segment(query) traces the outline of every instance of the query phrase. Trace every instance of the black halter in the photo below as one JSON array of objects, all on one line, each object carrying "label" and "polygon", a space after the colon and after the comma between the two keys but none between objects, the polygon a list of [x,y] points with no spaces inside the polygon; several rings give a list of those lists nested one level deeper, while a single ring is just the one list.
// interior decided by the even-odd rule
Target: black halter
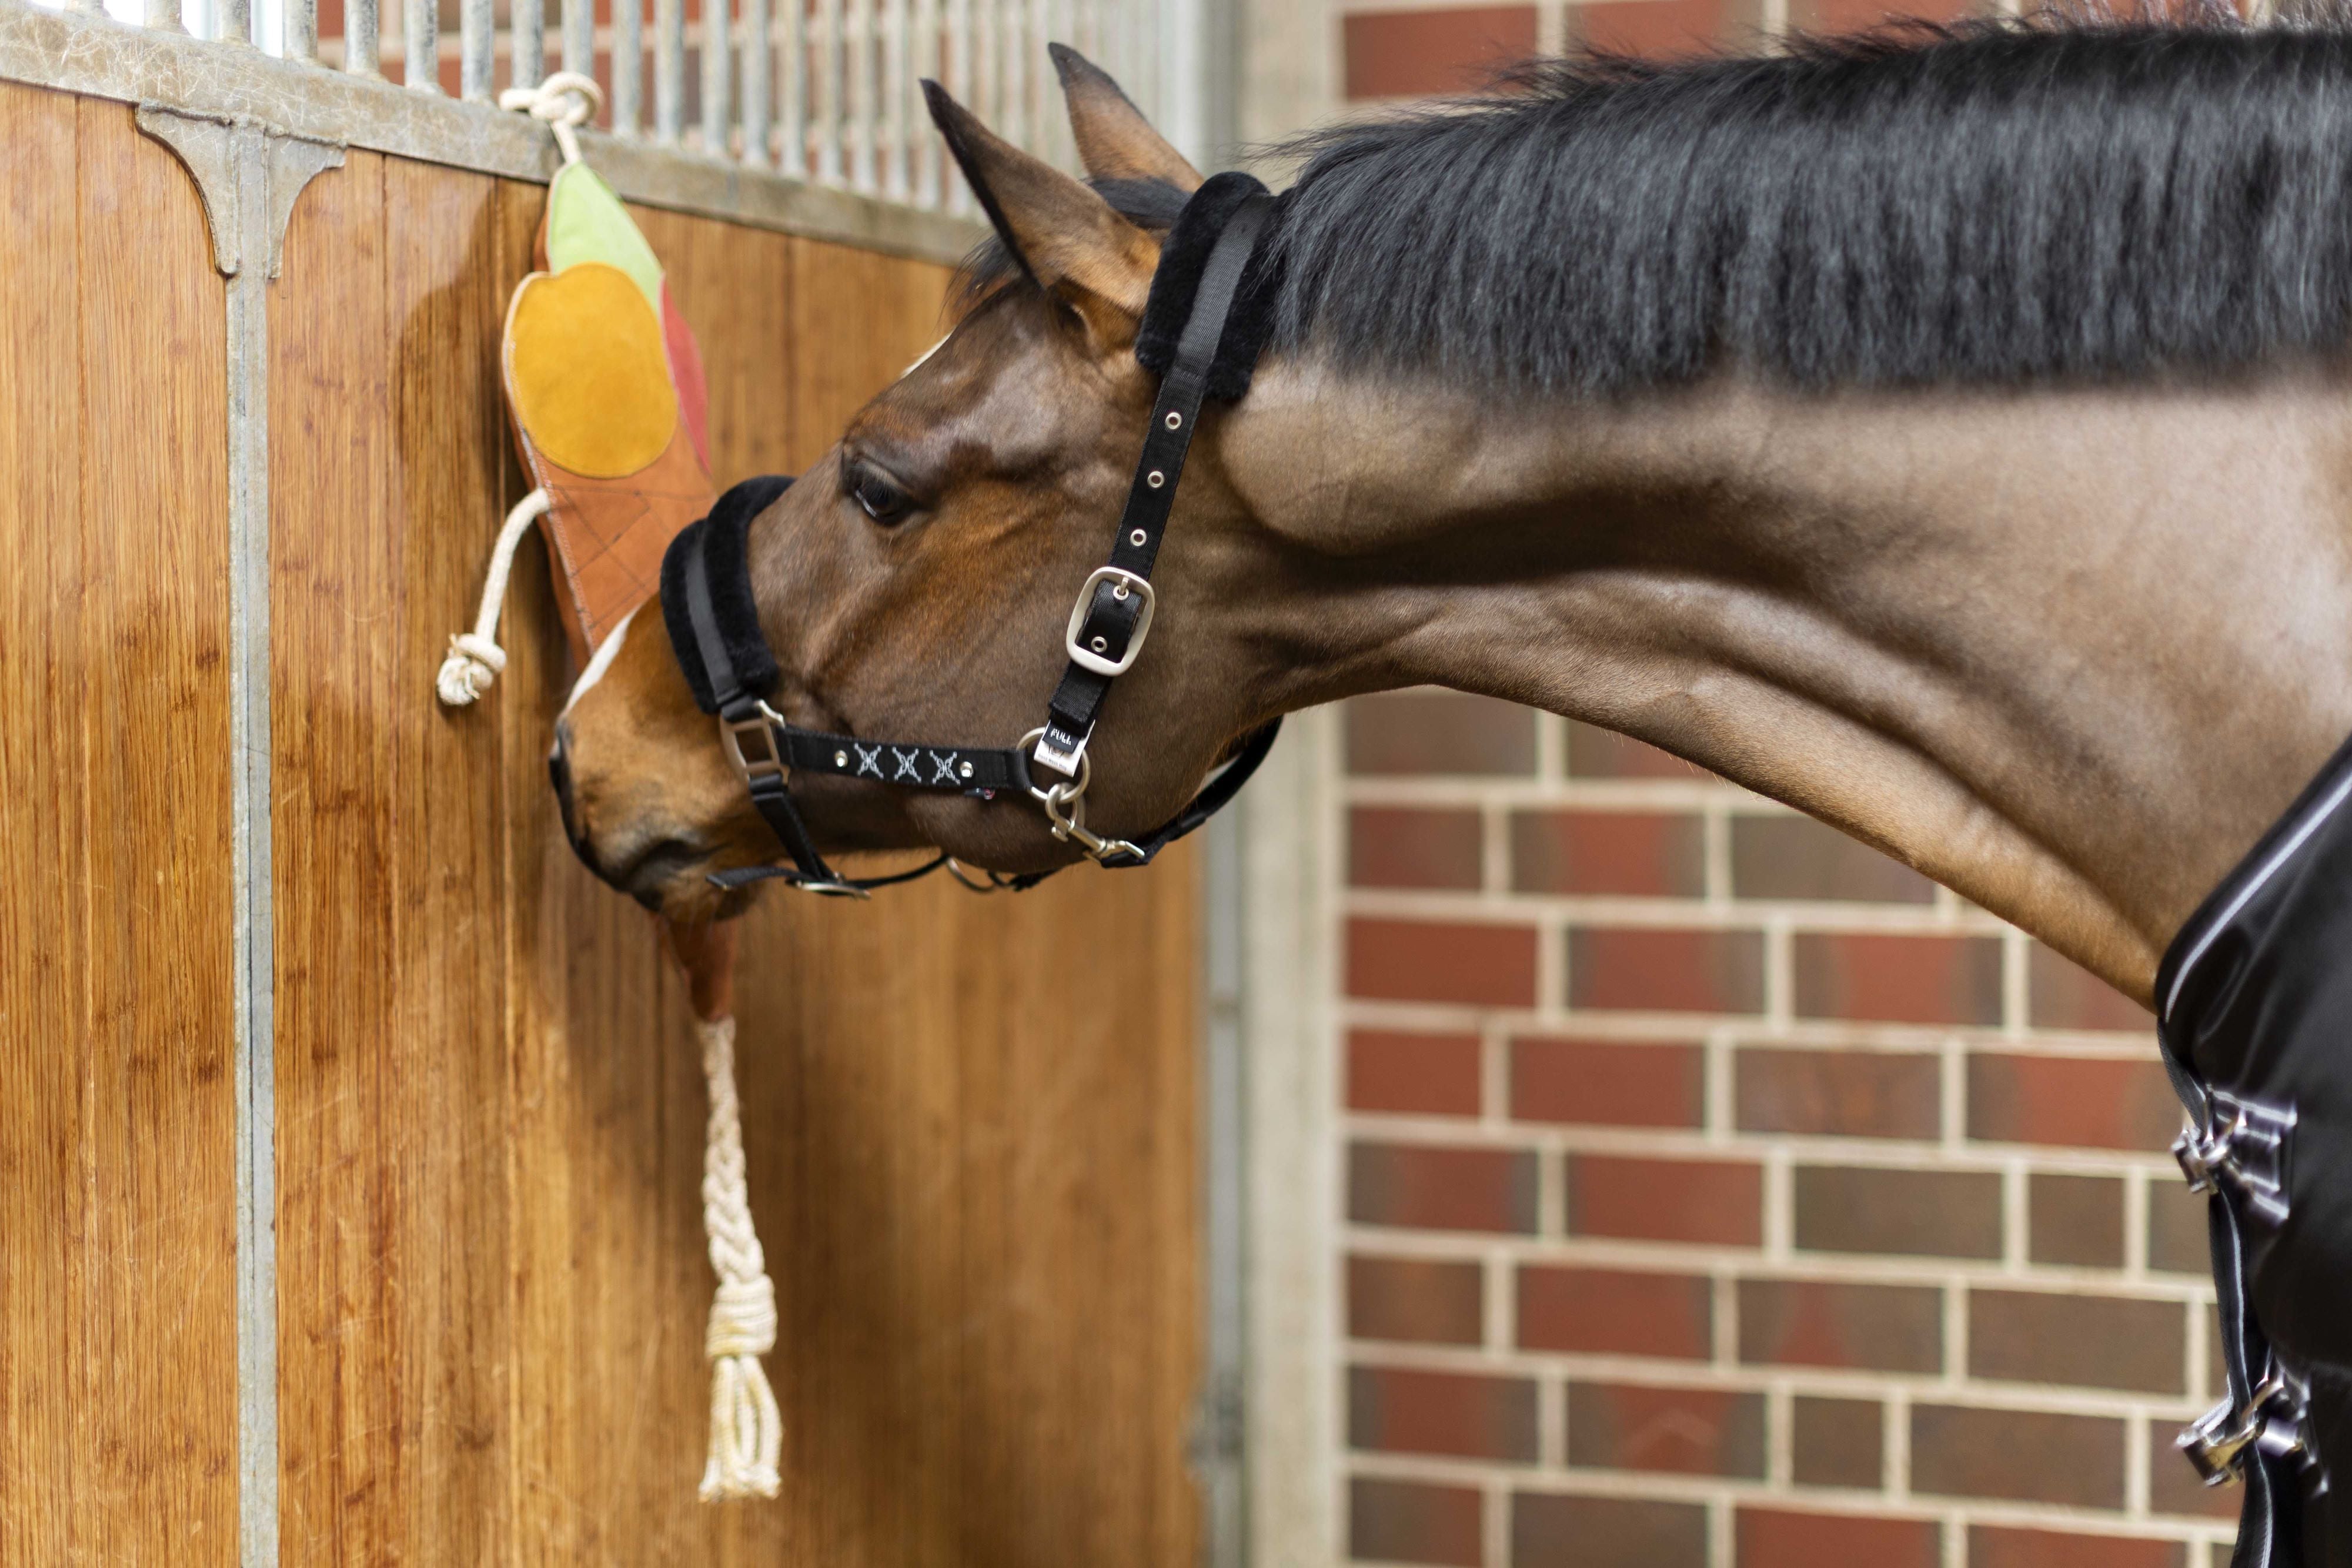
[{"label": "black halter", "polygon": [[[1162,283],[1183,240],[1208,249],[1169,360],[1109,560],[1081,585],[1065,632],[1069,663],[1047,706],[1046,721],[1010,747],[941,747],[822,733],[793,727],[763,699],[780,675],[752,610],[744,552],[745,529],[793,481],[777,476],[744,482],[724,495],[708,517],[679,533],[664,561],[660,599],[675,652],[704,711],[718,715],[721,741],[758,809],[794,863],[718,873],[709,880],[726,889],[772,877],[811,892],[856,896],[948,866],[970,887],[1033,886],[1045,873],[975,881],[944,854],[914,870],[865,880],[844,877],[818,852],[791,797],[790,775],[799,771],[987,798],[1018,789],[1041,805],[1055,835],[1108,868],[1148,864],[1165,845],[1192,832],[1234,798],[1271,749],[1279,718],[1251,733],[1234,758],[1175,817],[1137,840],[1105,838],[1087,830],[1083,804],[1092,770],[1086,750],[1111,685],[1143,651],[1156,608],[1150,575],[1203,401],[1214,391],[1239,396],[1258,344],[1247,343],[1238,382],[1220,356],[1236,297],[1275,199],[1245,176],[1221,175],[1196,193],[1166,247],[1151,296],[1155,313],[1162,309]],[[1196,232],[1204,221],[1220,222],[1213,239]]]}]

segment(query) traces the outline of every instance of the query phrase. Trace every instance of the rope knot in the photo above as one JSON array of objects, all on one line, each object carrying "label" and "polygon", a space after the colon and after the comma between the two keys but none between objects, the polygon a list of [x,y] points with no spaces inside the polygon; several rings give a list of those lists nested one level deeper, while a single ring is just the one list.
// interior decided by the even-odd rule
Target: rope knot
[{"label": "rope knot", "polygon": [[764,1273],[748,1281],[725,1280],[717,1286],[708,1322],[706,1337],[706,1356],[714,1360],[728,1356],[765,1354],[774,1346],[778,1322],[772,1281]]},{"label": "rope knot", "polygon": [[588,123],[603,109],[605,95],[593,78],[572,71],[557,71],[535,87],[510,88],[500,94],[498,100],[502,110],[525,111],[551,127],[567,164],[579,162],[582,157],[573,128]]},{"label": "rope knot", "polygon": [[494,547],[474,630],[452,635],[449,651],[436,678],[436,691],[443,705],[453,707],[467,706],[478,700],[507,665],[507,654],[493,638],[516,550],[531,524],[549,510],[551,503],[546,489],[535,489],[509,512]]},{"label": "rope knot", "polygon": [[436,690],[443,704],[451,706],[467,706],[477,700],[506,666],[507,655],[497,643],[475,633],[460,633],[451,636],[449,652],[436,678]]}]

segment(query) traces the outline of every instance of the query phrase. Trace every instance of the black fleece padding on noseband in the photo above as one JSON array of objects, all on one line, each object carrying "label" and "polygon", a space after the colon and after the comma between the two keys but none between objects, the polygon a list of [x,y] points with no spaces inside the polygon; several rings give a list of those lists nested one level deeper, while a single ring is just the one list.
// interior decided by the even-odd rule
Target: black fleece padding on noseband
[{"label": "black fleece padding on noseband", "polygon": [[772,691],[782,674],[761,629],[751,591],[747,552],[748,527],[793,483],[789,476],[764,476],[744,481],[721,495],[707,517],[683,529],[667,549],[663,560],[659,595],[666,626],[677,661],[703,713],[717,715],[720,709],[699,652],[683,587],[684,565],[694,540],[703,539],[709,594],[724,646],[747,693],[761,696]]},{"label": "black fleece padding on noseband", "polygon": [[[1136,357],[1146,369],[1163,374],[1170,366],[1216,241],[1244,201],[1267,188],[1250,174],[1235,171],[1218,173],[1206,180],[1187,202],[1165,240],[1137,337]],[[1255,364],[1274,328],[1278,275],[1269,258],[1276,249],[1262,238],[1244,272],[1207,378],[1207,398],[1225,402],[1237,402],[1248,392]]]}]

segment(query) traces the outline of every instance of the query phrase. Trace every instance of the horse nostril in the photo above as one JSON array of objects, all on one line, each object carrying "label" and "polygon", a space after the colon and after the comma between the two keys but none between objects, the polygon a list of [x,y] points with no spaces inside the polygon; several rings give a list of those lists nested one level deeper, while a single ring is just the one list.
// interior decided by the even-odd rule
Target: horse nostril
[{"label": "horse nostril", "polygon": [[559,723],[549,758],[549,769],[551,787],[558,801],[560,815],[567,840],[581,861],[593,873],[603,874],[590,844],[577,824],[572,775],[568,753],[568,726]]}]

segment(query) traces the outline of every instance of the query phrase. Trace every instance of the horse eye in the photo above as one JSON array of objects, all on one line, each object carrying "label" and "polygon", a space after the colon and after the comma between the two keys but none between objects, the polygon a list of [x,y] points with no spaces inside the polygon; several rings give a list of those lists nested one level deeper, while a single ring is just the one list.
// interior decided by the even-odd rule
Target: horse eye
[{"label": "horse eye", "polygon": [[847,489],[862,510],[877,525],[890,527],[903,520],[913,509],[912,498],[889,480],[864,464],[852,464],[847,476]]}]

